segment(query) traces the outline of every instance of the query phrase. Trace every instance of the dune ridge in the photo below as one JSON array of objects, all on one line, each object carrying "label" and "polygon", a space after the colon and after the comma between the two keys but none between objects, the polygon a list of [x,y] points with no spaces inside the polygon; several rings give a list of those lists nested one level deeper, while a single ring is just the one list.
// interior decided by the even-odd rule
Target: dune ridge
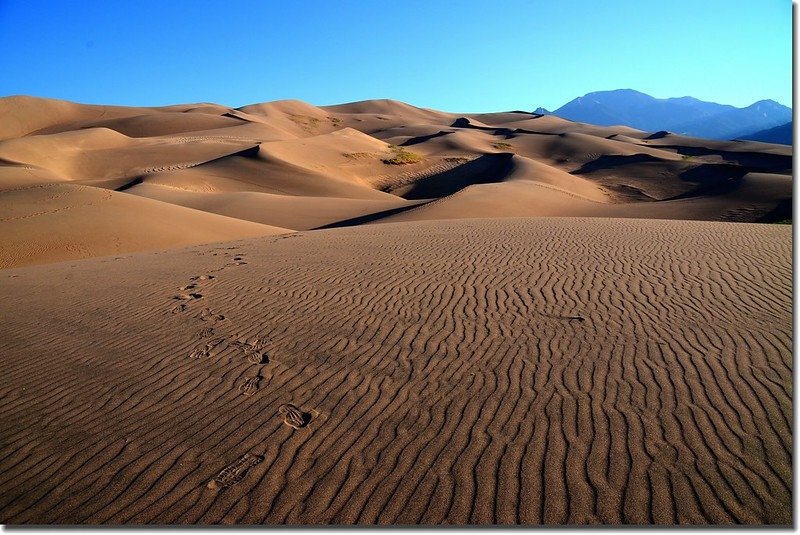
[{"label": "dune ridge", "polygon": [[602,127],[521,111],[476,114],[440,112],[386,99],[320,107],[292,99],[233,108],[212,102],[147,108],[98,106],[20,96],[0,99],[0,484],[0,524],[568,525],[791,525],[793,517],[792,227],[773,223],[792,218],[792,147],[753,142],[719,142],[622,127]]},{"label": "dune ridge", "polygon": [[[6,191],[32,186],[70,183],[168,203],[290,231],[357,224],[442,218],[453,219],[516,216],[584,216],[737,221],[777,221],[791,217],[791,147],[753,142],[723,142],[694,139],[665,132],[649,133],[626,127],[600,127],[524,112],[465,114],[425,109],[386,99],[319,107],[293,99],[232,108],[217,104],[186,104],[151,108],[90,105],[20,96],[0,99],[0,206]],[[59,252],[53,243],[41,261],[66,260],[110,252],[106,246],[74,247],[79,237],[72,233]],[[177,232],[174,239],[128,241],[129,247],[146,250],[187,244]],[[216,241],[220,233],[203,235],[196,228],[184,231],[196,243]],[[30,237],[47,231],[36,228],[42,220],[27,218],[24,231]],[[1,252],[3,266],[21,265],[8,250]],[[87,204],[100,193],[74,188],[72,195],[85,195]],[[763,179],[761,194],[749,195]]]}]

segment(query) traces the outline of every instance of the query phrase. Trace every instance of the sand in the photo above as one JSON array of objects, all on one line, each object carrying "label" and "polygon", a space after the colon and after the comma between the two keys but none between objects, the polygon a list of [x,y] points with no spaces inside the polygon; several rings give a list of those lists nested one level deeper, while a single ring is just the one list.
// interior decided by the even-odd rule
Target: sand
[{"label": "sand", "polygon": [[7,524],[546,524],[792,524],[792,227],[768,223],[792,217],[791,147],[753,142],[718,142],[619,127],[600,127],[522,112],[471,114],[440,112],[385,99],[322,107],[291,100],[233,108],[211,102],[146,108],[87,105],[28,97],[0,98],[0,484],[0,522]]},{"label": "sand", "polygon": [[668,524],[791,523],[792,449],[791,229],[787,226],[627,219],[506,218],[373,225],[250,239],[223,244],[2,271],[0,336],[2,385],[0,520],[6,523],[164,523],[521,524],[604,523]]},{"label": "sand", "polygon": [[[769,222],[791,218],[791,147],[754,142],[719,142],[620,127],[601,127],[523,112],[460,114],[424,109],[392,100],[373,100],[320,108],[294,99],[233,108],[206,102],[153,108],[90,105],[20,96],[0,99],[0,208],[18,204],[34,207],[28,212],[0,219],[0,234],[21,236],[24,240],[0,251],[0,268],[158,249],[244,237],[368,223],[517,216],[575,216]],[[81,204],[94,206],[99,198],[117,198],[124,207],[106,206],[113,235],[81,225],[64,225],[50,214]],[[163,220],[162,215],[177,207],[176,216],[167,232],[145,225],[140,231],[135,221]],[[40,214],[36,207],[47,197],[48,210]],[[40,248],[39,237],[58,236]],[[240,224],[207,216],[213,215],[239,220]]]}]

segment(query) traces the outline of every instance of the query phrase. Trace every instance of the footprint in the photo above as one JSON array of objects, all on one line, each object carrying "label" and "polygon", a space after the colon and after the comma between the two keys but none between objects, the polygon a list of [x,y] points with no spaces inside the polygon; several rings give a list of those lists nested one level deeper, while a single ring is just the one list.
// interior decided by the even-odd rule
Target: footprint
[{"label": "footprint", "polygon": [[186,304],[181,303],[172,308],[171,311],[173,314],[182,312],[186,310]]},{"label": "footprint", "polygon": [[262,349],[268,342],[260,337],[255,337],[252,342],[243,342],[239,340],[231,342],[231,345],[240,349],[245,352],[255,350]]},{"label": "footprint", "polygon": [[218,336],[218,337],[210,339],[206,344],[206,348],[210,350],[221,344],[226,341],[224,336]]},{"label": "footprint", "polygon": [[269,359],[266,353],[263,353],[259,351],[250,351],[245,353],[248,361],[252,364],[269,364]]},{"label": "footprint", "polygon": [[188,284],[190,285],[186,285],[179,288],[180,291],[184,291],[196,288],[196,285],[194,284]]},{"label": "footprint", "polygon": [[173,299],[180,300],[194,300],[202,298],[202,294],[196,293],[182,293],[173,297]]},{"label": "footprint", "polygon": [[211,356],[211,351],[217,346],[221,344],[225,341],[225,337],[218,337],[208,341],[203,348],[198,347],[192,351],[189,356],[196,359],[205,358]]},{"label": "footprint", "polygon": [[261,337],[257,337],[251,342],[247,342],[235,341],[230,344],[235,347],[239,348],[243,353],[248,361],[253,364],[265,364],[269,363],[269,359],[267,353],[261,350],[267,345],[267,341]]},{"label": "footprint", "polygon": [[212,336],[214,332],[214,329],[210,327],[206,327],[200,331],[199,336],[201,338],[208,338]]},{"label": "footprint", "polygon": [[278,413],[284,417],[284,423],[296,429],[304,428],[311,420],[311,415],[304,412],[294,405],[292,404],[285,404],[280,407]]},{"label": "footprint", "polygon": [[190,353],[189,357],[195,359],[199,359],[206,358],[210,356],[210,351],[208,347],[201,348],[196,348]]},{"label": "footprint", "polygon": [[195,276],[190,278],[191,281],[202,280],[211,280],[215,278],[214,276],[210,275],[198,275],[200,276]]},{"label": "footprint", "polygon": [[242,480],[250,469],[263,461],[263,456],[248,453],[229,465],[219,472],[219,474],[210,481],[207,486],[210,489],[223,489],[231,486]]},{"label": "footprint", "polygon": [[206,308],[201,311],[200,318],[203,321],[221,321],[225,319],[225,316],[220,314],[215,314]]},{"label": "footprint", "polygon": [[254,394],[259,388],[260,376],[256,376],[251,378],[246,379],[246,381],[240,385],[239,389],[242,394],[249,396]]}]

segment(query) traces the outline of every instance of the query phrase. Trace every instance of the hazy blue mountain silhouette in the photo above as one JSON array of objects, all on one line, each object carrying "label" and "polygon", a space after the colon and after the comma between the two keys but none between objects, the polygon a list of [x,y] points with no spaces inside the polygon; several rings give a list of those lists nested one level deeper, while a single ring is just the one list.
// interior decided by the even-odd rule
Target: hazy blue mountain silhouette
[{"label": "hazy blue mountain silhouette", "polygon": [[[664,130],[685,135],[715,139],[731,139],[784,124],[792,120],[792,109],[770,100],[762,100],[744,108],[704,101],[691,97],[659,99],[632,89],[593,92],[575,99],[551,113],[570,120],[605,126],[625,125],[649,132]],[[538,114],[547,111],[539,108]]]},{"label": "hazy blue mountain silhouette", "polygon": [[792,123],[790,122],[779,126],[740,136],[738,139],[758,141],[788,145],[792,145],[793,138]]}]

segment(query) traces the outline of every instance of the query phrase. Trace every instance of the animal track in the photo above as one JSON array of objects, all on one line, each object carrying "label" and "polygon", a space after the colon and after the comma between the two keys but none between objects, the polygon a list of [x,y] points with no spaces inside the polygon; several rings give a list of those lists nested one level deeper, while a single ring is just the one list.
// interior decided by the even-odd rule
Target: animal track
[{"label": "animal track", "polygon": [[207,485],[209,489],[223,489],[231,486],[242,480],[250,469],[263,461],[263,456],[247,453],[237,460],[220,471],[218,475],[211,480]]},{"label": "animal track", "polygon": [[202,280],[212,280],[216,277],[215,276],[209,275],[198,275],[200,276],[195,276],[190,278],[191,281]]},{"label": "animal track", "polygon": [[173,314],[178,313],[185,311],[187,307],[186,304],[181,303],[172,308],[171,311]]},{"label": "animal track", "polygon": [[179,288],[180,291],[184,291],[196,288],[196,285],[194,284],[188,284],[190,285],[186,285]]},{"label": "animal track", "polygon": [[280,407],[278,413],[284,417],[284,423],[296,429],[304,428],[311,420],[310,414],[304,412],[293,404],[285,404]]},{"label": "animal track", "polygon": [[256,376],[251,378],[246,379],[246,381],[240,385],[239,389],[241,393],[248,396],[254,394],[259,388],[260,376]]}]

